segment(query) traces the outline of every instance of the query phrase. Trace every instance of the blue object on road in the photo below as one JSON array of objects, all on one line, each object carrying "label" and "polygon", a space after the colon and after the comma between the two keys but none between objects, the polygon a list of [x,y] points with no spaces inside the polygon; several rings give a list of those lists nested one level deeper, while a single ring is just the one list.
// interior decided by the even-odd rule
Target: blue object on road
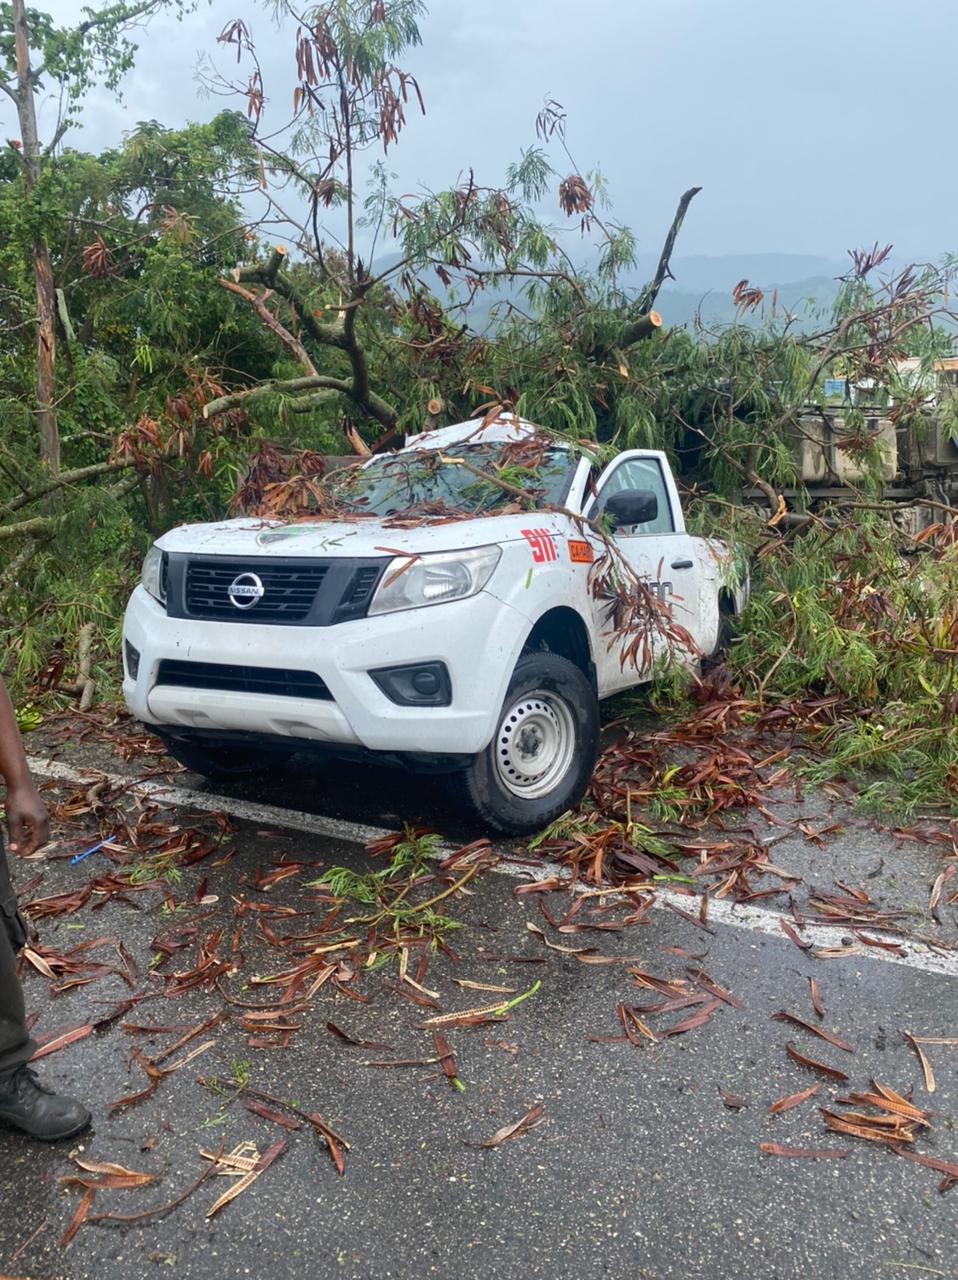
[{"label": "blue object on road", "polygon": [[71,865],[75,865],[98,851],[108,843],[108,839],[104,839],[97,844],[82,853],[78,854],[71,858]]}]

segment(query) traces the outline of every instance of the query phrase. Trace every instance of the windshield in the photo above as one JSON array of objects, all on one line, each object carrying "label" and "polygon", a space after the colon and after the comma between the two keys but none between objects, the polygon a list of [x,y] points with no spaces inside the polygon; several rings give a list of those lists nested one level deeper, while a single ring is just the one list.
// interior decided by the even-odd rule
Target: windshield
[{"label": "windshield", "polygon": [[427,449],[397,453],[373,460],[368,465],[329,475],[325,487],[336,503],[352,510],[382,517],[410,514],[436,517],[475,516],[559,504],[563,499],[576,461],[567,450],[541,440],[531,439],[508,443],[456,444],[445,450]]}]

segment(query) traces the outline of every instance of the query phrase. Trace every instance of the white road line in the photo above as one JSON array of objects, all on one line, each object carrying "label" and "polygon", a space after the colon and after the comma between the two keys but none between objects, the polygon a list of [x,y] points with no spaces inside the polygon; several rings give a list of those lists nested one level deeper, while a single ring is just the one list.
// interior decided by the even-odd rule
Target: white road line
[{"label": "white road line", "polygon": [[172,807],[194,808],[206,812],[221,812],[260,824],[271,824],[347,842],[365,844],[389,834],[387,829],[359,824],[229,797],[208,792],[173,786],[148,779],[131,784],[132,778],[94,768],[80,769],[41,757],[27,757],[31,772],[38,776],[77,784],[85,781],[89,785],[97,778],[107,778],[111,784],[128,787],[129,791]]},{"label": "white road line", "polygon": [[[391,833],[389,829],[356,823],[147,780],[133,782],[126,776],[92,768],[80,769],[41,757],[28,757],[29,768],[36,776],[78,784],[105,777],[112,783],[163,805],[224,813],[244,820],[317,835],[362,846]],[[737,904],[713,897],[709,903],[708,926],[717,925],[771,936],[789,946],[795,945],[783,933],[780,921],[788,918],[768,908]],[[922,945],[902,940],[903,955],[862,944],[860,951],[848,959],[889,963],[940,976],[958,978],[958,952],[938,953]],[[501,861],[494,872],[528,882],[541,881],[566,874],[561,866],[543,859],[534,868]],[[849,929],[829,926],[814,926],[804,935],[816,948],[840,946]],[[696,901],[671,889],[657,888],[653,907],[661,910],[673,905],[688,912]],[[453,846],[440,846],[443,855],[453,851]],[[582,885],[582,891],[593,887]]]},{"label": "white road line", "polygon": [[[793,919],[772,910],[710,898],[707,922],[710,928],[717,925],[768,935],[789,946],[795,946],[782,931],[780,921],[784,919],[795,928]],[[937,975],[958,978],[958,952],[938,953],[922,945],[895,938],[905,951],[902,955],[861,944],[858,952],[849,955],[848,961],[871,960],[900,965]],[[543,861],[540,868],[527,868],[501,862],[494,871],[528,881],[548,879],[563,872],[561,865]],[[803,939],[812,943],[814,949],[841,946],[843,938],[850,936],[848,928],[814,925],[805,930]],[[656,888],[653,908],[666,909],[671,905],[694,915],[698,900],[665,888]],[[595,893],[594,886],[580,885],[579,890]],[[609,896],[615,896],[615,891],[611,890]]]}]

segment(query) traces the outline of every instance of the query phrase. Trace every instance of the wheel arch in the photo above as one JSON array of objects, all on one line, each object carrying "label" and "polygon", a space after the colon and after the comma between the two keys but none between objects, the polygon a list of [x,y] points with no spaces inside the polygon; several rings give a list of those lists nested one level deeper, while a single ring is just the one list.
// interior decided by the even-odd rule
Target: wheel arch
[{"label": "wheel arch", "polygon": [[523,654],[544,650],[562,656],[577,666],[590,681],[595,691],[597,684],[596,672],[588,627],[580,614],[570,606],[555,606],[540,616],[534,624],[522,649]]},{"label": "wheel arch", "polygon": [[723,586],[718,593],[718,605],[720,618],[726,617],[729,618],[738,616],[740,612],[735,596],[734,592]]}]

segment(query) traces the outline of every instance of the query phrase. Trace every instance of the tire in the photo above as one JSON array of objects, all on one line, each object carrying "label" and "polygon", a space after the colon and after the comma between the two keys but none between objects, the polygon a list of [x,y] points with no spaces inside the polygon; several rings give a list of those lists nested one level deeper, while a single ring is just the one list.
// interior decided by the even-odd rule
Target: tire
[{"label": "tire", "polygon": [[189,770],[211,779],[218,778],[222,779],[252,775],[285,763],[293,753],[238,746],[206,746],[198,743],[161,735],[168,754],[179,763]]},{"label": "tire", "polygon": [[[521,655],[513,673],[492,742],[463,770],[450,776],[450,785],[458,802],[495,832],[512,835],[529,834],[542,829],[580,801],[591,778],[597,756],[599,733],[598,701],[590,681],[576,665],[564,658],[546,651]],[[536,772],[536,759],[545,765]]]},{"label": "tire", "polygon": [[712,656],[719,657],[726,653],[735,634],[735,614],[720,605],[719,624],[716,646]]},{"label": "tire", "polygon": [[718,605],[719,618],[715,646],[711,652],[703,655],[701,664],[703,671],[707,671],[723,663],[727,656],[729,647],[736,634],[736,614],[734,610],[734,606],[728,596],[724,592],[719,596]]}]

